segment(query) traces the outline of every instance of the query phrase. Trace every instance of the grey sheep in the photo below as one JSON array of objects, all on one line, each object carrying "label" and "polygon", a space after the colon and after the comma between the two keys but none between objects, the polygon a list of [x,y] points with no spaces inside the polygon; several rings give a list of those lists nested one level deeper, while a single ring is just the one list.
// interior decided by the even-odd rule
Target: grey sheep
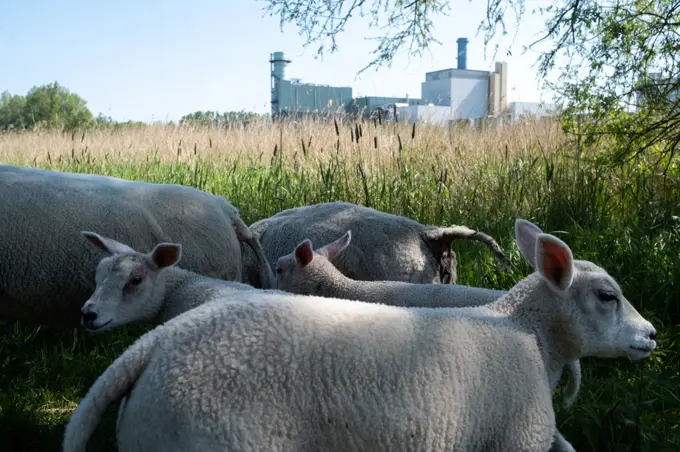
[{"label": "grey sheep", "polygon": [[[407,217],[385,213],[371,208],[344,202],[332,202],[294,208],[282,211],[273,216],[254,223],[250,227],[260,241],[273,271],[278,258],[286,254],[307,237],[316,243],[328,243],[351,229],[354,233],[354,248],[332,263],[345,275],[356,280],[392,280],[419,283],[457,283],[457,260],[455,252],[451,250],[451,243],[457,239],[472,239],[485,243],[507,271],[509,267],[508,260],[494,239],[482,232],[476,231],[464,226],[442,227],[421,224]],[[252,260],[255,256],[248,250],[244,248],[244,261]]]},{"label": "grey sheep", "polygon": [[[211,277],[241,282],[244,274],[249,274],[249,283],[255,287],[270,288],[274,282],[272,273],[259,242],[239,216],[238,210],[223,198],[186,186],[170,184],[155,184],[97,175],[42,170],[11,165],[0,165],[0,313],[0,317],[58,327],[77,327],[80,323],[80,308],[95,288],[94,276],[96,265],[106,255],[89,244],[79,231],[94,230],[127,243],[137,249],[149,249],[159,242],[178,242],[184,245],[183,268]],[[242,263],[241,253],[245,247],[254,251],[248,263]]]},{"label": "grey sheep", "polygon": [[[353,235],[348,229],[342,237],[315,250],[310,240],[306,239],[290,253],[278,259],[275,273],[276,289],[296,294],[318,296],[386,304],[394,306],[444,308],[482,306],[496,300],[507,293],[506,291],[461,285],[427,284],[417,284],[398,281],[359,281],[346,277],[332,264],[333,260],[337,261],[343,253],[347,253]],[[577,360],[566,365],[571,375],[564,393],[564,403],[567,408],[572,406],[578,394],[581,380],[581,371],[580,362]],[[554,381],[553,391],[559,381]]]},{"label": "grey sheep", "polygon": [[177,267],[182,255],[182,245],[173,243],[158,243],[150,253],[141,253],[122,243],[89,231],[81,232],[93,245],[109,254],[101,260],[97,267],[95,276],[96,286],[94,292],[81,309],[83,326],[90,332],[104,332],[132,322],[143,321],[154,326],[158,325],[198,305],[234,291],[247,290],[258,290],[251,286],[243,283],[212,278]]},{"label": "grey sheep", "polygon": [[654,327],[624,297],[617,282],[602,268],[589,261],[575,260],[567,244],[525,220],[517,220],[515,233],[522,255],[536,270],[499,299],[485,306],[461,308],[412,308],[357,301],[259,291],[240,291],[189,310],[142,336],[100,375],[74,412],[65,430],[63,452],[82,452],[107,405],[130,393],[116,427],[119,451],[319,451],[388,451],[427,450],[547,452],[557,433],[550,385],[566,363],[585,356],[647,358],[656,347]]}]

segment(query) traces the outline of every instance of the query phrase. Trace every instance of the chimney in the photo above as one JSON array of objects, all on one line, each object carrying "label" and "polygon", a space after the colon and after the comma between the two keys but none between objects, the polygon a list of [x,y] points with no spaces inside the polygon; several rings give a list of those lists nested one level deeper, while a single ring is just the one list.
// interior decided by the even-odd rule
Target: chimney
[{"label": "chimney", "polygon": [[458,53],[457,57],[458,69],[467,69],[467,50],[468,38],[462,37],[457,40],[458,48]]}]

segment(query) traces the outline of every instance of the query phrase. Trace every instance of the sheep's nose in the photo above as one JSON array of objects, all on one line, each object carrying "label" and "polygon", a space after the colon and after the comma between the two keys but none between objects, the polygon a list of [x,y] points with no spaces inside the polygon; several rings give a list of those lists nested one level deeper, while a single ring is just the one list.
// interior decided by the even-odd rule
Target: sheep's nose
[{"label": "sheep's nose", "polygon": [[650,331],[649,336],[648,336],[650,340],[655,340],[657,336],[657,333],[655,329],[652,329],[652,331]]},{"label": "sheep's nose", "polygon": [[98,315],[94,312],[90,311],[82,314],[82,322],[84,326],[92,326]]}]

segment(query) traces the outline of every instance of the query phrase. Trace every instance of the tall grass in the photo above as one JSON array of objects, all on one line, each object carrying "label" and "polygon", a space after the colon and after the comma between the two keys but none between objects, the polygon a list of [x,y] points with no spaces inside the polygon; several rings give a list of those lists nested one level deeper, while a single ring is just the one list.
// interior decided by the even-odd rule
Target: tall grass
[{"label": "tall grass", "polygon": [[[651,157],[616,166],[608,165],[602,149],[582,149],[578,155],[558,124],[546,121],[521,123],[502,128],[442,128],[424,125],[360,123],[324,123],[306,120],[282,125],[260,122],[244,128],[220,129],[178,127],[152,127],[71,135],[49,132],[0,135],[0,161],[58,170],[94,173],[155,182],[187,184],[223,196],[235,204],[248,224],[289,207],[337,200],[354,202],[406,216],[428,224],[464,224],[495,236],[513,264],[513,273],[500,273],[492,256],[479,244],[464,242],[454,244],[459,257],[459,283],[507,289],[531,270],[520,257],[513,239],[514,218],[527,218],[570,243],[576,257],[601,264],[618,280],[630,301],[659,328],[660,348],[649,359],[633,363],[622,360],[583,359],[584,381],[577,403],[570,411],[560,407],[561,394],[555,399],[560,429],[579,451],[667,451],[680,449],[680,356],[678,349],[680,310],[678,291],[680,284],[680,170],[676,161],[670,166]],[[0,442],[13,445],[12,450],[57,450],[71,409],[108,364],[145,329],[132,325],[120,331],[97,336],[76,332],[67,334],[10,323],[0,338]],[[93,450],[115,450],[113,428],[116,406],[111,407],[92,444]]]}]

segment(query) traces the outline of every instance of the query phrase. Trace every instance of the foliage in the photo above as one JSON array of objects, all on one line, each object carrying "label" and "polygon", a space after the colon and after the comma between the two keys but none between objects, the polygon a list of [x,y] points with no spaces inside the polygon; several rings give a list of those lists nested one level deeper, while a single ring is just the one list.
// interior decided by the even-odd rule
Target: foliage
[{"label": "foliage", "polygon": [[34,87],[25,96],[13,95],[4,90],[0,99],[0,131],[5,130],[59,129],[69,131],[88,126],[92,123],[93,117],[82,98],[56,82]]},{"label": "foliage", "polygon": [[115,130],[126,128],[138,127],[145,127],[148,125],[141,121],[134,121],[130,120],[122,122],[116,121],[109,116],[100,113],[95,119],[93,125],[97,128],[109,128]]},{"label": "foliage", "polygon": [[380,29],[378,35],[369,39],[378,41],[378,45],[371,53],[376,56],[359,73],[372,67],[377,68],[383,65],[390,66],[396,53],[408,43],[410,54],[419,56],[435,40],[432,33],[432,17],[441,14],[446,14],[450,6],[448,1],[438,0],[422,0],[414,1],[394,0],[372,0],[369,7],[367,0],[265,0],[267,4],[265,10],[270,16],[279,15],[281,30],[286,22],[294,22],[299,28],[300,34],[305,36],[305,46],[318,42],[317,56],[323,55],[325,51],[335,52],[338,48],[336,35],[344,30],[345,26],[352,16],[371,17],[369,25],[371,29]]},{"label": "foliage", "polygon": [[66,130],[74,130],[80,127],[87,126],[93,119],[92,114],[86,106],[86,102],[79,96],[56,82],[34,87],[27,93],[21,113],[24,127],[29,129],[38,128],[54,128]]},{"label": "foliage", "polygon": [[[564,410],[559,393],[555,400],[559,429],[578,451],[656,452],[677,451],[680,447],[680,401],[676,395],[680,379],[680,305],[676,304],[680,283],[680,220],[680,168],[675,164],[668,167],[647,156],[612,167],[597,149],[584,145],[578,162],[556,123],[528,122],[488,130],[444,129],[426,125],[388,124],[381,126],[371,122],[329,124],[308,122],[280,126],[262,118],[247,128],[222,129],[188,126],[94,131],[75,137],[39,132],[0,135],[0,160],[45,168],[117,176],[130,179],[191,185],[231,200],[248,224],[290,207],[342,199],[410,217],[420,222],[439,225],[462,224],[484,231],[495,237],[514,265],[514,273],[500,273],[492,254],[474,242],[456,242],[460,283],[506,290],[531,270],[521,259],[512,235],[514,218],[523,216],[567,241],[577,258],[589,259],[604,266],[620,282],[627,297],[658,328],[661,345],[649,359],[633,363],[623,360],[583,359],[583,386],[573,409]],[[18,450],[57,450],[72,409],[103,370],[146,329],[134,325],[106,335],[39,330],[25,325],[9,324],[0,335],[0,404],[0,441]],[[91,443],[92,450],[115,451],[114,428],[117,404],[110,406]],[[32,156],[21,153],[29,142]]]},{"label": "foliage", "polygon": [[189,125],[211,127],[223,127],[246,126],[252,121],[261,117],[259,114],[242,110],[235,112],[227,112],[221,113],[214,111],[199,111],[185,115],[179,121],[179,125]]},{"label": "foliage", "polygon": [[[76,94],[71,92],[66,88],[55,82],[51,84],[33,87],[26,96],[14,95],[6,91],[0,95],[0,131],[33,130],[58,130],[66,132],[71,132],[95,129],[110,129],[115,131],[126,128],[142,128],[149,125],[143,121],[118,121],[100,112],[95,118],[87,107],[85,101]],[[229,112],[199,111],[183,116],[178,123],[186,125],[220,127],[246,126],[255,120],[260,119],[263,115],[242,110],[235,112]],[[170,121],[167,125],[174,124]]]},{"label": "foliage", "polygon": [[26,103],[25,97],[17,95],[13,95],[6,91],[4,91],[0,96],[0,130],[21,129],[25,128],[24,118],[23,113]]},{"label": "foliage", "polygon": [[[597,144],[605,135],[616,139],[609,142],[613,159],[633,158],[644,151],[663,154],[675,152],[680,142],[680,95],[680,0],[576,0],[550,6],[541,11],[553,15],[547,22],[547,32],[536,44],[546,40],[554,41],[549,51],[545,51],[539,58],[539,71],[546,79],[546,86],[554,89],[558,96],[558,104],[564,108],[566,122],[571,127],[578,123],[578,130],[570,129],[585,139]],[[547,79],[550,74],[555,76],[554,82]]]}]

